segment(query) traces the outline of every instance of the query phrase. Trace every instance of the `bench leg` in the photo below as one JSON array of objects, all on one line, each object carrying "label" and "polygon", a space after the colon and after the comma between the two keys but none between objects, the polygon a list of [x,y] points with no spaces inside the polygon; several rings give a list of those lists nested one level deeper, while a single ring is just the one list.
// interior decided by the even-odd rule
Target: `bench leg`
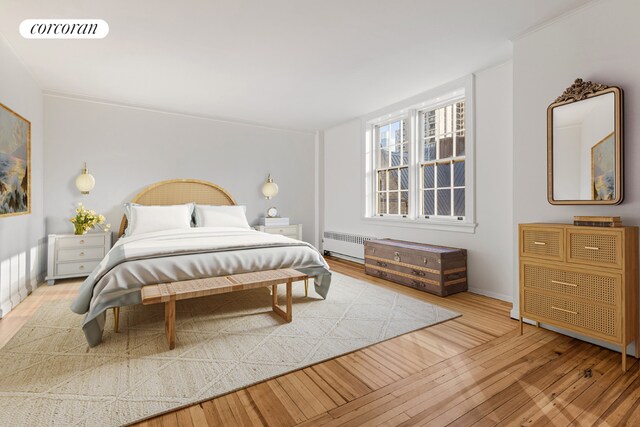
[{"label": "bench leg", "polygon": [[113,308],[114,320],[114,332],[118,333],[119,331],[119,317],[120,307],[115,307]]},{"label": "bench leg", "polygon": [[170,349],[174,349],[176,341],[176,329],[175,325],[176,317],[176,304],[175,295],[172,295],[169,301],[165,302],[165,329],[167,341]]},{"label": "bench leg", "polygon": [[278,304],[277,297],[277,289],[278,285],[272,285],[272,294],[273,292],[272,301],[272,307],[273,311],[281,317],[287,322],[292,322],[292,281],[290,278],[286,283],[286,312],[282,310]]},{"label": "bench leg", "polygon": [[306,279],[304,280],[305,292],[305,297],[308,297],[308,279]]}]

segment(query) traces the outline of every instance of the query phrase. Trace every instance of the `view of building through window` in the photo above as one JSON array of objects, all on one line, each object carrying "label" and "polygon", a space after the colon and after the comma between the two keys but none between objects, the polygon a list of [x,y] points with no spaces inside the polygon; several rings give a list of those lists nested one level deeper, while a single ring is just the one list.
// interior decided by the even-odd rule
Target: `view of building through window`
[{"label": "view of building through window", "polygon": [[[414,203],[416,215],[427,218],[435,216],[461,218],[465,216],[465,101],[458,100],[436,108],[415,111],[410,115],[379,124],[373,125],[373,135],[375,162],[375,214],[379,216],[392,215],[405,216],[409,215],[409,202],[412,197],[418,196]],[[412,136],[407,130],[410,117],[414,117],[419,129],[416,135]],[[416,174],[416,190],[410,188],[410,174]],[[417,159],[412,159],[409,154],[416,146]]]},{"label": "view of building through window", "polygon": [[375,128],[376,135],[377,183],[377,214],[384,214],[407,215],[408,211],[409,189],[409,145],[407,140],[405,119],[400,119]]},{"label": "view of building through window", "polygon": [[422,201],[420,205],[420,214],[427,217],[434,215],[463,217],[465,213],[465,135],[464,102],[461,101],[435,109],[421,112],[421,119],[423,126],[421,135],[423,148],[420,162],[421,188],[420,194]]}]

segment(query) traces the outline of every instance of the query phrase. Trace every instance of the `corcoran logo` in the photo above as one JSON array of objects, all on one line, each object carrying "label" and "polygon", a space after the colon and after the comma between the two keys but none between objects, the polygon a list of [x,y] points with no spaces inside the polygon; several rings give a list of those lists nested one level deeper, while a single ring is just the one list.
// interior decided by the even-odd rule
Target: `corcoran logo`
[{"label": "corcoran logo", "polygon": [[33,39],[100,39],[106,37],[109,31],[109,26],[106,21],[99,19],[28,19],[21,22],[19,29],[20,33],[24,38]]}]

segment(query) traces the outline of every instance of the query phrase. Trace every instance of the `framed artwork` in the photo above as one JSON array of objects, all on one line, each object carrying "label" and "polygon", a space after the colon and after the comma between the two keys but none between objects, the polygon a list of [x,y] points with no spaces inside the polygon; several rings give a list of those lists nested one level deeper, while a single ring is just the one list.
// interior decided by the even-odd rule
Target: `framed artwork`
[{"label": "framed artwork", "polygon": [[592,147],[591,151],[592,177],[592,182],[593,200],[613,200],[616,193],[615,182],[616,173],[615,168],[616,163],[615,152],[615,134],[611,133]]},{"label": "framed artwork", "polygon": [[31,123],[27,120],[0,102],[0,217],[27,214],[31,214]]}]

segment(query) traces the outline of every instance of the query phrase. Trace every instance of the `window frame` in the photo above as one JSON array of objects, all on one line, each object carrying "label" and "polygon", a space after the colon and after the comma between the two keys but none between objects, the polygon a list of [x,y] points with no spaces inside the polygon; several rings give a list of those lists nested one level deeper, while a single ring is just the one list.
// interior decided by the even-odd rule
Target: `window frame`
[{"label": "window frame", "polygon": [[[475,128],[474,76],[470,75],[382,109],[361,118],[364,142],[361,146],[363,151],[364,163],[362,190],[363,221],[401,227],[421,228],[461,232],[474,233],[477,226],[475,222]],[[421,217],[422,189],[420,172],[422,163],[421,157],[424,141],[420,134],[421,112],[439,108],[463,99],[465,106],[465,214],[462,220],[455,216],[444,216],[434,215],[427,218]],[[374,128],[404,117],[408,118],[405,127],[409,149],[409,191],[408,212],[407,216],[388,214],[381,216],[377,215],[377,183]],[[458,158],[448,158],[448,162]],[[454,186],[452,181],[452,193]]]}]

